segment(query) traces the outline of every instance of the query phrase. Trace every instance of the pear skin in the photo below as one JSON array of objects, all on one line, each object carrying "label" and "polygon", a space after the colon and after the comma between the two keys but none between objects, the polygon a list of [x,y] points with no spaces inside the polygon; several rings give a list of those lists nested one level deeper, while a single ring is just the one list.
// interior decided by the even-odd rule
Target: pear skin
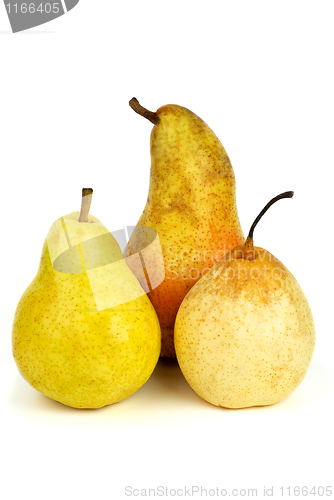
[{"label": "pear skin", "polygon": [[315,330],[311,309],[303,292],[297,281],[284,265],[268,251],[252,245],[252,236],[247,238],[245,245],[241,245],[232,250],[203,277],[197,283],[186,296],[178,312],[175,327],[175,343],[177,358],[181,369],[189,384],[199,396],[214,405],[230,408],[270,405],[280,401],[293,392],[303,379],[310,365],[315,345]]},{"label": "pear skin", "polygon": [[[234,173],[228,156],[220,141],[203,120],[186,108],[176,105],[164,105],[155,114],[143,109],[135,99],[129,103],[135,111],[156,123],[152,131],[150,144],[151,156],[151,168],[149,194],[143,213],[138,222],[138,226],[148,226],[157,230],[162,250],[165,267],[165,278],[159,286],[151,290],[148,295],[157,313],[160,323],[162,335],[161,357],[175,357],[174,338],[174,325],[177,312],[184,297],[197,281],[227,252],[244,241],[237,211]],[[130,240],[127,255],[137,252],[141,245],[139,231]]]},{"label": "pear skin", "polygon": [[[50,398],[75,408],[98,408],[118,402],[128,397],[146,382],[153,370],[159,357],[161,343],[159,322],[153,306],[128,268],[116,241],[104,226],[90,214],[86,222],[78,222],[80,212],[75,212],[56,221],[44,244],[39,268],[36,277],[22,296],[15,314],[12,333],[14,358],[21,374],[32,387]],[[73,246],[68,254],[62,252],[64,243],[61,228],[64,223]],[[111,256],[114,261],[110,266],[98,267],[105,259],[105,255]],[[107,308],[108,302],[117,305]],[[123,302],[132,296],[137,298]],[[49,249],[54,257],[51,261]],[[96,294],[91,293],[93,285]],[[98,269],[103,269],[102,276]],[[84,267],[79,269],[82,262]]]}]

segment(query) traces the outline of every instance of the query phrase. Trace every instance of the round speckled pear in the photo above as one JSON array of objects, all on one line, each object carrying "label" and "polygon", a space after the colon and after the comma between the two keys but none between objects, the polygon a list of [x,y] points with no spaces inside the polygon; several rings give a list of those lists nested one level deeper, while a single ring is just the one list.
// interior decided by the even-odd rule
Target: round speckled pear
[{"label": "round speckled pear", "polygon": [[271,200],[255,220],[245,244],[234,248],[193,287],[184,299],[177,315],[175,327],[175,348],[180,367],[189,384],[199,396],[216,406],[235,408],[269,405],[284,399],[298,386],[305,376],[312,358],[315,342],[315,331],[311,310],[304,294],[296,280],[283,264],[267,251],[253,245],[253,231],[259,220],[272,204],[280,199],[292,197],[293,192],[286,192]]},{"label": "round speckled pear", "polygon": [[[13,354],[20,373],[32,387],[49,397],[66,405],[77,408],[98,408],[118,402],[131,395],[146,382],[158,361],[161,343],[160,327],[154,308],[125,262],[117,242],[100,221],[88,213],[92,190],[83,190],[82,212],[75,212],[63,217],[54,223],[44,243],[39,269],[35,278],[23,295],[15,313],[12,336],[13,340]],[[62,246],[67,245],[66,238],[73,245],[64,253]],[[101,266],[107,260],[113,264]],[[130,296],[136,298],[126,301]],[[107,304],[118,304],[111,307]]]}]

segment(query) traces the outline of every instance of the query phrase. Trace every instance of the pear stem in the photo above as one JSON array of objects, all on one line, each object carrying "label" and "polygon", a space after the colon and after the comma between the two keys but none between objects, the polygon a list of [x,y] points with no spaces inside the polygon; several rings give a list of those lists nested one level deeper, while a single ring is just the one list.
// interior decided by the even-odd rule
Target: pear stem
[{"label": "pear stem", "polygon": [[129,106],[138,114],[144,117],[154,124],[157,125],[160,121],[158,116],[157,113],[152,112],[141,106],[138,100],[134,97],[129,101]]},{"label": "pear stem", "polygon": [[250,229],[248,236],[248,238],[253,239],[253,233],[256,226],[260,220],[267,211],[273,204],[282,199],[287,198],[292,198],[295,192],[291,191],[287,191],[278,195],[268,202],[268,203],[262,210],[253,223]]},{"label": "pear stem", "polygon": [[80,214],[79,218],[79,222],[87,222],[90,208],[92,200],[93,189],[89,188],[83,188],[82,191],[82,202]]},{"label": "pear stem", "polygon": [[254,221],[251,227],[247,238],[244,245],[244,257],[248,260],[254,260],[255,256],[254,252],[253,237],[254,230],[259,221],[271,206],[278,201],[285,198],[292,198],[295,192],[292,191],[288,191],[278,195],[269,201],[267,204],[262,210]]}]

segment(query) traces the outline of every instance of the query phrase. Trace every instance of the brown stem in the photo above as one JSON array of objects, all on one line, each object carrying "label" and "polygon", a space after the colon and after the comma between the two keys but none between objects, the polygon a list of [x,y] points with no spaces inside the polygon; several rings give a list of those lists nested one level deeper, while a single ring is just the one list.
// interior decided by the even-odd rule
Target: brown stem
[{"label": "brown stem", "polygon": [[81,210],[79,218],[79,222],[87,222],[88,218],[88,215],[90,208],[92,200],[93,189],[89,188],[83,188],[82,191],[82,201]]},{"label": "brown stem", "polygon": [[244,257],[248,260],[254,260],[255,256],[254,254],[253,235],[255,227],[263,216],[272,205],[278,201],[285,198],[292,198],[295,192],[292,191],[288,191],[280,194],[272,199],[267,204],[262,210],[253,223],[251,227],[247,238],[244,245]]},{"label": "brown stem", "polygon": [[137,113],[142,116],[149,120],[151,122],[156,125],[160,122],[159,118],[157,114],[148,110],[142,106],[140,104],[137,99],[134,96],[129,102],[130,107]]}]

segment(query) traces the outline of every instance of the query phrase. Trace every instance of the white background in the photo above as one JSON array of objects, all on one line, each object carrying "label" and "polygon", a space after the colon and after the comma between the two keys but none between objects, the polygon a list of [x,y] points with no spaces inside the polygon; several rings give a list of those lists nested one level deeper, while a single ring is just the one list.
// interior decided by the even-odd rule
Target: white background
[{"label": "white background", "polygon": [[[5,499],[125,499],[125,486],[140,488],[199,486],[210,488],[258,488],[258,497],[262,497],[263,487],[275,486],[274,498],[280,498],[280,487],[333,485],[331,455],[333,451],[333,388],[331,377],[334,345],[333,338],[333,122],[334,110],[333,35],[334,2],[284,1],[139,1],[81,0],[77,7],[63,17],[28,32],[12,35],[4,6],[0,5],[1,78],[0,82],[1,246],[2,257],[0,374],[1,390],[1,453],[3,460],[0,489]],[[275,195],[286,190],[295,190],[295,198],[275,205],[256,228],[255,244],[269,250],[287,266],[301,284],[313,311],[317,334],[316,350],[308,374],[297,390],[279,405],[241,410],[218,409],[200,399],[188,386],[175,363],[160,362],[149,382],[134,395],[117,405],[94,411],[70,409],[39,394],[20,377],[11,354],[11,324],[18,300],[35,275],[44,238],[53,220],[80,207],[82,186],[95,188],[91,212],[111,230],[136,223],[146,201],[149,179],[149,136],[152,125],[129,109],[128,100],[135,95],[151,111],[167,103],[183,104],[204,119],[222,141],[231,159],[236,176],[239,217],[245,234],[261,208]]]}]

